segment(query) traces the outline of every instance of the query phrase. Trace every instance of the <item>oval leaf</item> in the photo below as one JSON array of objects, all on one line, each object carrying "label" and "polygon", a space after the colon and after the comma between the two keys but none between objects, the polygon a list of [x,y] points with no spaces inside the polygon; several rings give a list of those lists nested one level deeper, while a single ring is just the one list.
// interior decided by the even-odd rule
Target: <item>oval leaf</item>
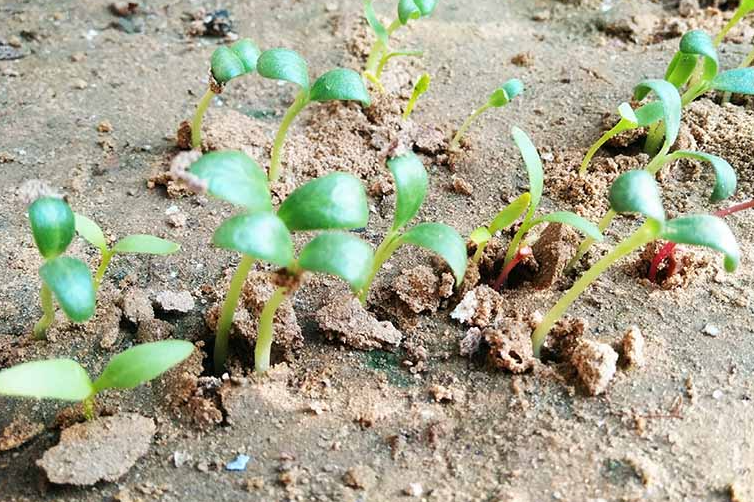
[{"label": "oval leaf", "polygon": [[734,236],[727,224],[720,218],[710,215],[692,215],[669,220],[665,225],[661,233],[661,238],[676,243],[703,246],[719,251],[725,255],[724,265],[727,271],[732,272],[737,268],[740,261],[740,249]]},{"label": "oval leaf", "polygon": [[[685,54],[694,56],[693,62],[695,68],[697,60],[697,56],[703,57],[703,72],[702,79],[708,81],[714,78],[718,71],[718,56],[713,41],[707,33],[702,30],[691,30],[682,37],[680,44],[680,51]],[[690,77],[694,68],[691,68],[691,72],[677,87],[686,83]]]},{"label": "oval leaf", "polygon": [[513,201],[496,215],[489,227],[489,232],[493,234],[510,226],[521,216],[524,214],[531,203],[531,194],[526,192]]},{"label": "oval leaf", "polygon": [[33,237],[37,247],[44,258],[51,259],[63,253],[71,242],[75,234],[75,217],[68,204],[62,199],[51,197],[41,197],[30,205],[28,211]]},{"label": "oval leaf", "polygon": [[649,172],[642,170],[633,170],[622,174],[616,179],[610,189],[609,198],[611,209],[618,213],[638,213],[663,223],[665,219],[665,214],[657,184],[654,178]]},{"label": "oval leaf", "polygon": [[257,62],[257,70],[260,75],[267,78],[286,81],[296,84],[305,89],[309,89],[309,83],[308,66],[306,62],[299,54],[292,50],[283,48],[278,48],[265,51],[261,54]]},{"label": "oval leaf", "polygon": [[718,202],[726,199],[735,193],[737,186],[737,179],[736,172],[727,161],[717,156],[701,152],[685,151],[676,151],[672,155],[677,158],[689,158],[710,163],[714,169],[716,178],[715,185],[710,200],[713,202]]},{"label": "oval leaf", "polygon": [[261,52],[258,46],[249,38],[245,38],[233,43],[230,47],[231,51],[239,58],[243,65],[246,73],[250,73],[256,70],[258,60]]},{"label": "oval leaf", "polygon": [[637,127],[639,120],[635,112],[629,103],[623,102],[618,108],[618,112],[621,119],[626,121],[630,123],[632,128]]},{"label": "oval leaf", "polygon": [[510,101],[523,92],[524,86],[520,80],[514,78],[507,81],[499,88],[492,93],[488,99],[488,105],[495,107],[501,107],[507,105]]},{"label": "oval leaf", "polygon": [[100,227],[92,220],[75,212],[74,216],[75,220],[75,229],[84,239],[97,248],[103,253],[107,251],[107,241]]},{"label": "oval leaf", "polygon": [[663,119],[665,123],[665,137],[664,148],[669,149],[676,141],[680,128],[682,103],[678,90],[670,83],[664,80],[654,79],[641,81],[634,89],[635,96],[648,90],[654,92],[658,97],[662,104],[663,112]]},{"label": "oval leaf", "polygon": [[604,238],[598,226],[580,216],[568,211],[559,211],[544,215],[533,220],[530,227],[543,222],[558,223],[564,224],[574,228],[593,240],[601,242]]},{"label": "oval leaf", "polygon": [[372,29],[380,42],[386,47],[390,44],[388,44],[389,35],[386,28],[384,26],[378,19],[374,9],[372,0],[363,0],[365,17],[369,25]]},{"label": "oval leaf", "polygon": [[226,46],[221,46],[214,51],[211,57],[211,70],[212,76],[219,84],[224,84],[232,79],[247,73],[243,63],[236,53]]},{"label": "oval leaf", "polygon": [[150,235],[138,234],[127,236],[118,241],[113,248],[114,253],[136,253],[158,255],[164,256],[172,254],[178,251],[180,247],[177,243]]},{"label": "oval leaf", "polygon": [[529,192],[531,196],[531,207],[534,211],[540,202],[543,190],[543,173],[542,162],[536,148],[533,143],[524,131],[514,126],[512,130],[513,138],[521,153],[527,169],[530,187]]},{"label": "oval leaf", "polygon": [[[697,65],[698,57],[692,54],[688,54],[678,51],[668,67],[664,79],[672,84],[679,89],[688,82]],[[642,100],[649,91],[648,89],[645,89],[636,96],[637,100]]]},{"label": "oval leaf", "polygon": [[363,186],[359,180],[352,175],[344,173],[333,173],[309,182],[297,189],[287,197],[278,210],[278,216],[286,225],[290,231],[296,231],[364,228],[368,222],[369,212],[366,194]]},{"label": "oval leaf", "polygon": [[714,78],[712,82],[712,88],[722,91],[740,94],[754,95],[754,68],[749,67],[747,68],[740,68],[727,71],[721,73]]},{"label": "oval leaf", "polygon": [[479,227],[472,232],[469,237],[469,240],[478,246],[486,243],[493,237],[487,227]]},{"label": "oval leaf", "polygon": [[353,70],[341,68],[337,68],[326,73],[316,80],[311,89],[310,98],[313,101],[322,102],[336,100],[341,100],[346,101],[351,100],[360,102],[365,106],[371,105],[371,99],[362,79],[360,75]]},{"label": "oval leaf", "polygon": [[43,281],[50,289],[68,318],[75,322],[80,323],[87,321],[94,314],[96,305],[95,290],[91,274],[86,264],[77,259],[69,257],[59,257],[48,261],[41,267],[39,272]]},{"label": "oval leaf", "polygon": [[458,286],[462,283],[467,264],[467,254],[465,242],[455,229],[440,223],[425,223],[413,227],[398,239],[403,244],[412,244],[433,251],[444,259],[453,272]]},{"label": "oval leaf", "polygon": [[399,0],[398,9],[398,17],[400,21],[403,25],[407,25],[408,21],[417,19],[421,17],[421,12],[419,8],[414,0]]},{"label": "oval leaf", "polygon": [[191,355],[195,348],[192,343],[180,340],[165,340],[137,345],[113,357],[108,364],[98,379],[93,383],[97,392],[107,389],[115,388],[120,389],[129,389],[153,379],[183,361]]},{"label": "oval leaf", "polygon": [[220,248],[233,250],[257,259],[261,259],[282,267],[287,267],[291,265],[294,259],[293,245],[290,234],[284,222],[274,214],[269,212],[261,212],[253,214],[237,216],[227,220],[217,229],[213,237],[213,243]]},{"label": "oval leaf", "polygon": [[366,286],[374,261],[373,249],[365,242],[350,234],[342,232],[326,232],[317,236],[306,245],[301,252],[299,259],[299,266],[305,270],[327,274],[341,278],[350,285],[352,291],[357,292]]},{"label": "oval leaf", "polygon": [[213,196],[231,203],[245,207],[250,212],[272,210],[272,205],[265,173],[254,160],[242,152],[230,150],[219,152],[213,152],[205,154],[192,164],[188,171],[207,183],[207,192]]},{"label": "oval leaf", "polygon": [[0,371],[0,395],[56,399],[75,402],[82,401],[92,395],[94,388],[86,371],[78,362],[68,359],[54,359],[50,360],[28,362]]},{"label": "oval leaf", "polygon": [[419,158],[413,152],[408,154],[388,160],[387,164],[391,172],[396,185],[396,207],[392,231],[397,230],[405,226],[409,221],[415,217],[426,196],[428,184],[428,178],[425,167]]},{"label": "oval leaf", "polygon": [[663,103],[656,101],[646,104],[635,110],[636,117],[638,126],[645,127],[654,124],[663,118]]},{"label": "oval leaf", "polygon": [[424,73],[417,82],[414,87],[414,95],[418,97],[427,92],[431,83],[431,77],[428,73]]}]

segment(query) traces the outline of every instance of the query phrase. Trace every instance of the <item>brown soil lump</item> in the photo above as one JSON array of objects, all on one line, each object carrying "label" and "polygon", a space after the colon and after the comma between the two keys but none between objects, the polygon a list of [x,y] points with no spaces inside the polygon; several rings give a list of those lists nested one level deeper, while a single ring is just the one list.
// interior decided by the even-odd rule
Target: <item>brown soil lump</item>
[{"label": "brown soil lump", "polygon": [[398,347],[403,337],[401,333],[388,321],[378,322],[362,305],[358,299],[349,294],[334,298],[323,307],[315,313],[315,318],[320,328],[329,340],[337,340],[346,345],[362,350],[382,349],[393,350]]},{"label": "brown soil lump", "polygon": [[616,364],[618,359],[618,355],[609,345],[582,338],[577,343],[574,349],[571,361],[578,373],[589,394],[595,396],[605,392],[616,371]]}]

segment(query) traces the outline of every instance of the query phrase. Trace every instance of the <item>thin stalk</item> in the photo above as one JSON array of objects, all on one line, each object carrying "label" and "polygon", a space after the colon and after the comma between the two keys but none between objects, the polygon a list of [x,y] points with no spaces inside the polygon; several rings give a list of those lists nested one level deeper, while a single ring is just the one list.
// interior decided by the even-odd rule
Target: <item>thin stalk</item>
[{"label": "thin stalk", "polygon": [[43,313],[43,315],[35,325],[33,329],[33,338],[37,340],[46,340],[46,332],[54,319],[54,309],[52,292],[47,285],[43,282],[40,293],[40,301]]},{"label": "thin stalk", "polygon": [[404,56],[422,57],[423,53],[422,51],[398,51],[396,52],[386,52],[381,59],[379,64],[374,75],[378,82],[386,65],[389,60],[395,57]]},{"label": "thin stalk", "polygon": [[359,294],[358,297],[362,304],[366,304],[368,294],[374,279],[384,263],[388,260],[400,244],[400,242],[397,242],[399,237],[399,230],[391,230],[385,237],[375,252],[374,263],[371,270],[366,284]]},{"label": "thin stalk", "polygon": [[259,320],[258,334],[255,349],[255,372],[261,374],[267,372],[270,367],[270,356],[274,333],[273,328],[275,314],[279,306],[285,299],[288,291],[288,287],[279,287],[275,291],[264,307]]},{"label": "thin stalk", "polygon": [[254,262],[254,258],[244,255],[238,267],[231,280],[227,295],[222,307],[221,314],[217,327],[214,351],[214,366],[215,372],[219,374],[223,369],[227,360],[229,341],[229,335],[236,308],[243,289],[243,285]]},{"label": "thin stalk", "polygon": [[[595,242],[594,238],[586,237],[585,238],[580,245],[574,257],[569,262],[565,270],[571,270],[581,259]],[[616,212],[610,209],[599,222],[598,227],[601,233],[607,229],[617,214]]]},{"label": "thin stalk", "polygon": [[592,146],[588,151],[580,167],[579,173],[580,177],[586,174],[588,166],[594,156],[600,148],[612,138],[624,131],[631,129],[632,127],[631,123],[624,119],[621,119],[614,127],[602,135]]},{"label": "thin stalk", "polygon": [[215,95],[212,89],[208,89],[200,100],[193,118],[191,126],[191,133],[192,137],[191,141],[193,149],[201,148],[201,130],[203,118],[206,111],[211,103],[211,101]]},{"label": "thin stalk", "polygon": [[534,214],[534,208],[530,209],[521,225],[511,241],[507,250],[504,262],[504,267],[507,267],[516,256],[519,251],[520,244],[524,236],[530,229],[529,223]]},{"label": "thin stalk", "polygon": [[[381,40],[377,39],[370,50],[365,67],[364,73],[376,74],[378,65],[382,58],[384,53],[389,49]],[[397,19],[387,28],[388,36],[392,35],[401,25],[400,20]]]},{"label": "thin stalk", "polygon": [[277,181],[279,177],[279,173],[281,164],[281,158],[282,152],[286,138],[287,132],[291,124],[298,114],[306,107],[309,102],[309,93],[308,89],[302,89],[299,93],[290,107],[287,111],[282,121],[274,142],[271,160],[271,164],[268,178],[271,181]]},{"label": "thin stalk", "polygon": [[540,357],[540,353],[546,337],[557,320],[561,318],[570,306],[589,285],[597,279],[599,275],[620,259],[656,238],[658,231],[657,223],[648,221],[627,238],[621,242],[609,253],[592,266],[563,296],[549,311],[532,335],[533,352],[536,357]]},{"label": "thin stalk", "polygon": [[518,251],[510,262],[505,265],[494,284],[492,288],[498,291],[506,284],[508,277],[514,268],[523,260],[533,254],[532,248],[528,246],[523,246]]},{"label": "thin stalk", "polygon": [[717,47],[721,44],[725,37],[732,28],[744,17],[744,13],[741,9],[737,9],[730,21],[728,22],[722,30],[717,36],[714,41],[714,46]]},{"label": "thin stalk", "polygon": [[476,251],[475,252],[472,258],[472,262],[475,264],[479,263],[483,255],[485,250],[488,243],[488,241],[477,245]]},{"label": "thin stalk", "polygon": [[364,76],[371,82],[376,86],[379,92],[384,94],[386,91],[384,86],[378,78],[370,72],[364,72]]},{"label": "thin stalk", "polygon": [[453,139],[450,145],[450,150],[456,150],[458,147],[463,136],[476,119],[485,111],[492,107],[490,104],[486,103],[471,114],[466,120],[456,134]]},{"label": "thin stalk", "polygon": [[95,399],[94,401],[95,394],[93,393],[82,402],[83,414],[86,420],[90,421],[94,419],[95,411]]},{"label": "thin stalk", "polygon": [[101,261],[94,278],[94,288],[96,292],[98,290],[101,284],[108,266],[112,258],[115,253],[110,250],[106,250],[102,252]]}]

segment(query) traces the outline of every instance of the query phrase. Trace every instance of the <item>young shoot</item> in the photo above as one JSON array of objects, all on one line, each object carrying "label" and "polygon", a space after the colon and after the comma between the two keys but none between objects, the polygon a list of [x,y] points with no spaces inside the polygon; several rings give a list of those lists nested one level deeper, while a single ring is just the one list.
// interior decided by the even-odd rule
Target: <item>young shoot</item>
[{"label": "young shoot", "polygon": [[715,47],[719,46],[731,30],[747,15],[754,10],[754,0],[741,0],[740,4],[729,21],[720,32],[715,39],[714,44]]},{"label": "young shoot", "polygon": [[403,120],[408,120],[408,119],[413,111],[418,100],[422,95],[428,91],[430,85],[431,79],[430,75],[428,73],[424,73],[415,84],[412,94],[407,104],[403,114]]},{"label": "young shoot", "polygon": [[34,240],[39,251],[45,261],[39,271],[42,282],[40,298],[43,315],[33,328],[33,338],[40,340],[45,339],[47,330],[53,321],[55,316],[53,297],[57,300],[66,316],[73,322],[82,323],[91,318],[95,310],[95,290],[90,271],[85,263],[75,258],[62,256],[75,236],[75,220],[73,212],[64,200],[52,197],[41,197],[29,206],[28,213]]},{"label": "young shoot", "polygon": [[[372,250],[367,243],[342,230],[364,228],[368,222],[369,210],[365,191],[361,183],[354,176],[343,173],[334,173],[314,180],[298,188],[285,199],[275,214],[272,208],[270,194],[263,170],[250,158],[237,150],[205,154],[190,167],[189,172],[204,182],[210,195],[242,207],[243,214],[228,219],[217,229],[213,237],[213,244],[220,248],[241,253],[241,261],[233,277],[218,321],[214,352],[214,368],[217,373],[222,372],[228,356],[228,343],[233,317],[247,276],[256,259],[282,268],[277,272],[278,286],[260,314],[254,362],[256,372],[263,373],[269,369],[275,313],[282,302],[293,296],[305,272],[329,274],[344,279],[355,293],[365,286],[374,258]],[[291,232],[322,231],[306,244],[296,259]]]},{"label": "young shoot", "polygon": [[387,164],[396,185],[396,204],[393,224],[376,251],[373,265],[359,294],[361,302],[366,303],[372,283],[383,264],[404,244],[414,245],[431,251],[443,258],[453,272],[457,285],[460,285],[465,274],[467,263],[466,247],[464,241],[457,231],[446,225],[439,223],[422,223],[405,230],[409,222],[415,218],[425,199],[428,185],[428,176],[420,159],[413,152],[387,160]]},{"label": "young shoot", "polygon": [[616,213],[636,213],[645,217],[645,222],[586,272],[581,277],[548,312],[532,335],[533,351],[538,358],[547,335],[557,320],[561,318],[573,302],[606,270],[621,259],[653,240],[662,239],[673,242],[707,247],[725,254],[725,267],[728,272],[734,271],[740,262],[740,251],[735,238],[726,223],[720,218],[709,215],[690,215],[666,221],[658,187],[653,175],[646,171],[630,171],[619,176],[612,185],[609,196],[611,210]]},{"label": "young shoot", "polygon": [[450,144],[450,150],[457,150],[463,137],[470,127],[482,113],[491,108],[500,108],[505,106],[513,99],[524,91],[524,84],[519,80],[514,78],[507,81],[490,95],[486,103],[473,112],[462,125],[453,138]]},{"label": "young shoot", "polygon": [[241,39],[229,46],[222,46],[216,49],[211,56],[210,77],[209,87],[200,100],[191,123],[191,142],[192,148],[197,149],[201,148],[201,129],[203,118],[215,95],[222,93],[226,84],[231,80],[244,75],[253,73],[256,69],[258,59],[260,55],[260,51],[258,47],[250,38]]},{"label": "young shoot", "polygon": [[89,420],[94,419],[95,399],[96,395],[108,389],[131,389],[157,377],[189,357],[194,349],[194,345],[188,341],[167,340],[137,345],[113,357],[98,378],[92,382],[86,370],[76,361],[69,359],[56,359],[28,362],[0,371],[0,395],[43,399],[52,399],[83,403],[85,417]]},{"label": "young shoot", "polygon": [[371,99],[362,79],[354,70],[339,68],[327,72],[310,85],[308,66],[305,60],[296,52],[288,49],[277,48],[263,52],[260,56],[257,63],[257,70],[260,75],[266,78],[293,83],[299,87],[299,92],[294,101],[284,116],[274,141],[271,159],[271,164],[268,177],[270,181],[277,181],[280,173],[282,154],[288,130],[296,116],[311,102],[322,102],[338,100],[345,101],[358,101],[367,108],[371,103]]},{"label": "young shoot", "polygon": [[95,291],[99,288],[108,266],[113,257],[117,254],[126,254],[131,253],[157,255],[162,256],[173,254],[179,250],[180,246],[173,242],[150,235],[138,234],[126,236],[118,241],[112,248],[108,247],[106,239],[100,227],[92,220],[82,215],[74,213],[76,232],[92,245],[99,249],[101,254],[100,263],[94,278]]}]

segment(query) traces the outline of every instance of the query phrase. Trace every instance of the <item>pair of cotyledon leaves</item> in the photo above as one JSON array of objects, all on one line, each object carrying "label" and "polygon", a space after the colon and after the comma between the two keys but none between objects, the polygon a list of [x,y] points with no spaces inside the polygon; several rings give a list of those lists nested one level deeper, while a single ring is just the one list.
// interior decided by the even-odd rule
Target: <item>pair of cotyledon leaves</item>
[{"label": "pair of cotyledon leaves", "polygon": [[[398,20],[402,25],[406,25],[409,21],[418,19],[422,17],[427,17],[431,15],[437,6],[437,0],[400,0],[398,6]],[[386,47],[388,46],[389,33],[387,28],[379,21],[375,13],[372,0],[364,0],[364,12],[368,23],[382,44]]]}]

